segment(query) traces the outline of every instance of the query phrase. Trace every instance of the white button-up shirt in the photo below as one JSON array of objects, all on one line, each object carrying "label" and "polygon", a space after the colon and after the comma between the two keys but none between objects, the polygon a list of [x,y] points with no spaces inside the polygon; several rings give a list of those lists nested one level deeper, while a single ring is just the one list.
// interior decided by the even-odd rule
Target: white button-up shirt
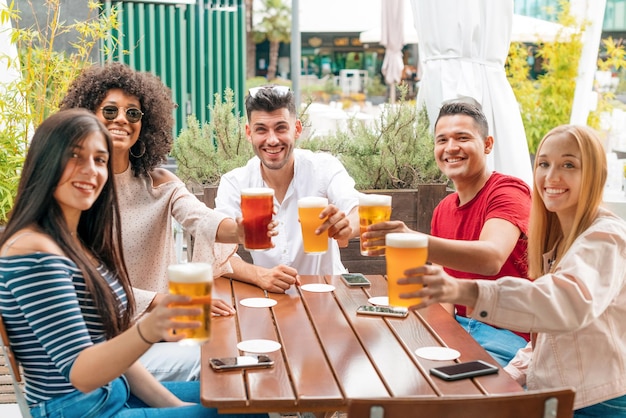
[{"label": "white button-up shirt", "polygon": [[[321,254],[306,254],[303,250],[303,244],[298,215],[297,200],[303,197],[310,196],[325,197],[347,215],[354,208],[358,205],[358,191],[354,188],[355,183],[338,159],[328,153],[314,153],[308,150],[294,149],[295,164],[294,175],[282,203],[274,199],[277,213],[274,218],[279,224],[277,229],[279,234],[273,238],[274,248],[263,251],[251,251],[254,264],[269,268],[284,264],[295,268],[301,275],[326,274],[339,274],[347,272],[340,259],[339,247],[335,240],[330,239],[328,252]],[[258,157],[253,157],[246,166],[235,169],[222,176],[215,201],[217,211],[234,218],[241,217],[240,195],[241,189],[253,187],[267,187],[263,180],[261,172],[261,163]]]}]

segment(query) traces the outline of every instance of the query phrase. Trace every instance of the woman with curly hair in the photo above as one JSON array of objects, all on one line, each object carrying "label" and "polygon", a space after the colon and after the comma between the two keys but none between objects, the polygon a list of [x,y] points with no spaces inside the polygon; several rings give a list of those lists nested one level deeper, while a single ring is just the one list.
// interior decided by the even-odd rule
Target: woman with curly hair
[{"label": "woman with curly hair", "polygon": [[[172,111],[175,107],[169,90],[158,77],[146,72],[138,72],[121,63],[112,63],[102,66],[96,65],[88,68],[72,83],[60,105],[61,109],[84,107],[93,112],[109,131],[113,139],[113,167],[120,206],[124,255],[135,294],[138,315],[150,309],[168,292],[167,279],[167,266],[176,262],[172,220],[178,221],[195,239],[193,260],[213,263],[214,274],[218,276],[231,271],[227,258],[235,252],[237,246],[215,243],[241,243],[243,233],[234,220],[208,208],[191,193],[176,175],[159,166],[165,161],[173,142],[173,118]],[[160,380],[184,380],[197,379],[199,374],[199,348],[164,343],[157,344],[141,360]],[[212,308],[214,314],[231,315],[235,309],[221,301],[215,301]]]}]

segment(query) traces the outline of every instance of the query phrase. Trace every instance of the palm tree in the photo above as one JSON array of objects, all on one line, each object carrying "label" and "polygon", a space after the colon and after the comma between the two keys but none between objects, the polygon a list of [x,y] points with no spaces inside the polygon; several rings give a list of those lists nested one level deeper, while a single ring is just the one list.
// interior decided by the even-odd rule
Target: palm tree
[{"label": "palm tree", "polygon": [[291,27],[291,7],[282,0],[262,0],[263,6],[261,14],[262,18],[259,24],[255,29],[253,34],[255,43],[259,43],[268,40],[270,44],[270,53],[268,66],[267,79],[270,80],[274,79],[276,75],[279,47],[281,42],[286,43],[290,43]]}]

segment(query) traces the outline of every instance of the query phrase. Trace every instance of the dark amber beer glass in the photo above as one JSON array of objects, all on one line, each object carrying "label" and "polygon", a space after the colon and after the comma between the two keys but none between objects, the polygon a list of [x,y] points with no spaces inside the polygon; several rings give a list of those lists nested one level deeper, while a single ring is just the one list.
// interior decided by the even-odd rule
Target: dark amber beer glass
[{"label": "dark amber beer glass", "polygon": [[244,248],[247,250],[266,250],[272,248],[271,238],[268,234],[268,224],[271,222],[273,214],[273,204],[274,190],[270,188],[247,188],[241,190],[241,207],[245,237]]},{"label": "dark amber beer glass", "polygon": [[409,293],[417,291],[423,288],[421,284],[398,285],[398,279],[405,277],[404,271],[424,265],[426,263],[428,254],[428,236],[424,234],[406,233],[391,233],[386,235],[386,247],[385,251],[387,271],[388,291],[389,305],[399,307],[407,307],[419,303],[421,298],[406,299],[402,299],[398,296],[402,293]]},{"label": "dark amber beer glass", "polygon": [[187,304],[173,304],[172,306],[199,308],[202,310],[201,314],[196,316],[188,316],[176,317],[175,320],[184,321],[198,321],[202,324],[200,328],[177,329],[175,334],[184,333],[187,337],[178,343],[186,345],[202,344],[210,339],[211,331],[211,296],[213,281],[212,265],[207,263],[185,263],[183,264],[170,265],[168,268],[169,288],[170,293],[176,295],[184,295],[189,296],[193,299]]}]

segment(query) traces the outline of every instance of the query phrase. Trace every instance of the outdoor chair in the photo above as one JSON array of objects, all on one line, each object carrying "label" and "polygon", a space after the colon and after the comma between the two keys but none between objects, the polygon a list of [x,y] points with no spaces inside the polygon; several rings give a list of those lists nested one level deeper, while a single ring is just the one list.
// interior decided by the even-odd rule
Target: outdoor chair
[{"label": "outdoor chair", "polygon": [[509,394],[465,396],[454,396],[383,399],[355,399],[350,402],[348,408],[348,418],[365,418],[450,417],[456,416],[466,418],[571,418],[573,414],[574,390],[569,387],[557,390],[529,391],[521,393]]},{"label": "outdoor chair", "polygon": [[23,418],[31,418],[30,410],[27,404],[25,397],[19,384],[22,381],[20,373],[19,365],[11,350],[7,332],[1,314],[0,317],[0,347],[3,353],[7,367],[11,376],[17,403]]}]

